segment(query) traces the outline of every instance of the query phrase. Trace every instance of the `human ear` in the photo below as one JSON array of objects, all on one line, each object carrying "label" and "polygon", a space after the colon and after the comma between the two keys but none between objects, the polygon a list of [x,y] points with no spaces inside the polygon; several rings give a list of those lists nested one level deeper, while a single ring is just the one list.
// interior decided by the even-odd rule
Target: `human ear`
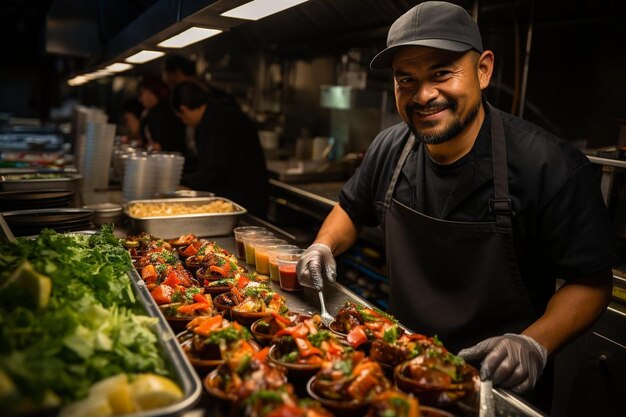
[{"label": "human ear", "polygon": [[490,81],[493,71],[494,59],[494,55],[492,51],[486,49],[481,55],[478,59],[477,66],[477,73],[480,86],[481,91],[485,89],[489,86]]}]

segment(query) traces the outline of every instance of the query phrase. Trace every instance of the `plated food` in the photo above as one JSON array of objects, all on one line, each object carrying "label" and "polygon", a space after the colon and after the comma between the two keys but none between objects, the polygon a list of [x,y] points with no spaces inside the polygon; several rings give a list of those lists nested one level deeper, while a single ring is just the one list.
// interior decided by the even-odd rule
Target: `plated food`
[{"label": "plated food", "polygon": [[245,398],[260,390],[277,390],[288,382],[284,368],[273,366],[268,362],[267,357],[269,350],[267,347],[253,354],[248,354],[239,356],[228,361],[209,373],[204,380],[205,389],[212,395],[220,399],[228,401],[235,401],[239,398]]},{"label": "plated food", "polygon": [[332,361],[326,362],[318,373],[310,379],[307,385],[307,392],[315,399],[319,401],[327,408],[339,415],[346,415],[363,414],[370,406],[371,401],[381,393],[391,388],[392,384],[384,375],[383,371],[378,363],[366,357],[363,352],[356,352],[346,357]]},{"label": "plated food", "polygon": [[468,364],[461,358],[450,353],[436,337],[427,339],[430,343],[421,346],[421,351],[415,358],[400,364],[395,368],[394,373],[397,386],[403,391],[414,394],[425,404],[437,407],[446,407],[460,400],[473,400],[471,396],[475,396],[478,390],[479,378],[477,370]]},{"label": "plated food", "polygon": [[339,334],[346,337],[346,339],[351,346],[355,348],[378,339],[384,340],[390,338],[396,338],[405,331],[398,324],[397,320],[390,315],[379,310],[350,301],[346,301],[336,314],[335,319],[330,325],[330,329]]},{"label": "plated food", "polygon": [[186,355],[196,370],[205,373],[225,362],[236,361],[245,356],[251,356],[261,348],[252,340],[249,332],[246,328],[235,322],[231,322],[220,315],[213,316],[199,316],[188,323],[187,330],[177,336]]}]

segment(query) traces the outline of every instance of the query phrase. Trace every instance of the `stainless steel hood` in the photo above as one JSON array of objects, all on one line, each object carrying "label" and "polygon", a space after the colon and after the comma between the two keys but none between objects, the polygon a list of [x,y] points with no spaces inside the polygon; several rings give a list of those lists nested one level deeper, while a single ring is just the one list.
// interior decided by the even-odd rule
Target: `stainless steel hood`
[{"label": "stainless steel hood", "polygon": [[82,56],[87,58],[87,65],[92,66],[122,58],[145,48],[154,48],[156,44],[192,26],[197,25],[219,29],[224,31],[248,21],[220,16],[222,12],[251,1],[249,0],[60,0],[55,0],[51,7],[46,20],[46,52],[56,54]]}]

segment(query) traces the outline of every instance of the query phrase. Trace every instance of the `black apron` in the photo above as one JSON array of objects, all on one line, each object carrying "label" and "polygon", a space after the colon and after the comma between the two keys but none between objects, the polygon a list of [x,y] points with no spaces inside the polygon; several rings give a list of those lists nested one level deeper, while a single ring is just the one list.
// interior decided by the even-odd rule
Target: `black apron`
[{"label": "black apron", "polygon": [[491,110],[491,129],[494,184],[494,198],[487,202],[495,214],[496,222],[458,222],[436,219],[412,209],[393,199],[394,188],[406,159],[415,142],[414,136],[410,134],[395,170],[385,198],[382,224],[386,241],[386,251],[390,280],[390,311],[404,324],[414,331],[428,335],[438,335],[448,349],[455,353],[487,338],[509,332],[520,333],[538,318],[518,269],[513,242],[511,218],[513,214],[508,191],[508,176],[503,125],[498,115]]}]

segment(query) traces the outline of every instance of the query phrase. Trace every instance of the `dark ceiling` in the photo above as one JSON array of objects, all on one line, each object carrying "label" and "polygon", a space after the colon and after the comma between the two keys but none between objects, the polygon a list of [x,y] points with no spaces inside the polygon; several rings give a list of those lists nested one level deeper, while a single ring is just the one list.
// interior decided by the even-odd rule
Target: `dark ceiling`
[{"label": "dark ceiling", "polygon": [[[350,42],[354,43],[369,36],[377,38],[383,36],[390,23],[402,13],[421,1],[419,0],[312,0],[306,3],[260,21],[247,23],[237,28],[238,35],[253,46],[281,45],[285,48],[296,48],[315,43]],[[44,27],[47,15],[51,10],[67,14],[68,21],[81,8],[83,16],[89,13],[100,42],[105,43],[158,0],[0,0],[0,46],[3,56],[14,58],[24,63],[32,62],[44,53]],[[535,17],[537,24],[551,24],[576,20],[602,19],[622,24],[624,4],[622,0],[490,0],[477,1],[471,0],[452,0],[470,10],[476,2],[480,7],[480,18],[483,24],[496,24],[500,21],[507,21],[513,9],[517,10],[522,21],[527,18],[530,4],[535,3]]]}]

